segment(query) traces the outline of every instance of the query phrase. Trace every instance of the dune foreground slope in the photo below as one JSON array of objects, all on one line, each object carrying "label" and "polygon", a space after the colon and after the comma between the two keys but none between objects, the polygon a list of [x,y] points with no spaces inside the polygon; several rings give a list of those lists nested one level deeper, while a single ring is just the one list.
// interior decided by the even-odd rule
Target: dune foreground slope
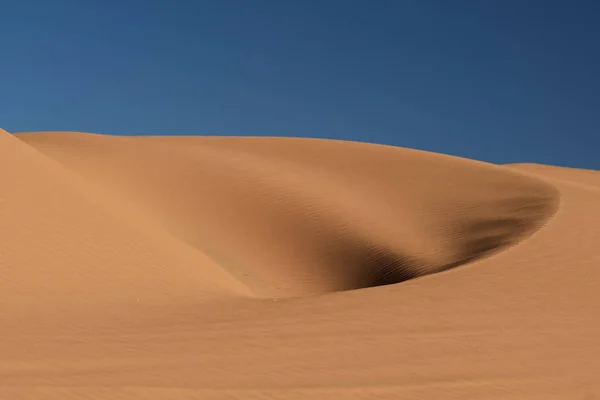
[{"label": "dune foreground slope", "polygon": [[438,154],[380,145],[317,139],[240,137],[122,137],[72,132],[41,132],[10,134],[0,129],[0,398],[5,399],[492,399],[600,399],[600,172],[529,164],[502,166]]}]

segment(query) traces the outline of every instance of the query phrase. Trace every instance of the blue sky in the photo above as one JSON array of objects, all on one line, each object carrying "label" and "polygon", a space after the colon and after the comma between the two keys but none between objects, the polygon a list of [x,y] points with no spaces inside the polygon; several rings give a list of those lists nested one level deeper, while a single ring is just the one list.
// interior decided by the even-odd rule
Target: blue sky
[{"label": "blue sky", "polygon": [[591,0],[221,0],[114,0],[92,1],[70,0],[3,0],[0,12],[0,126],[9,131],[72,130],[118,134],[198,134],[320,137],[383,143],[434,151],[498,163],[534,162],[600,169],[600,2]]}]

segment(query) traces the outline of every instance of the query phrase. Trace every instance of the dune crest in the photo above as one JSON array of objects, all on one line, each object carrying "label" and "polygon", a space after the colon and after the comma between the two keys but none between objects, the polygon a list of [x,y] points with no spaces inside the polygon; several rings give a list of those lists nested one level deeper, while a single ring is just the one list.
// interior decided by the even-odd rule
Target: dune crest
[{"label": "dune crest", "polygon": [[321,140],[232,138],[118,137],[59,132],[20,134],[19,138],[83,178],[144,208],[150,219],[200,251],[209,254],[227,270],[260,295],[281,297],[314,294],[384,285],[451,268],[516,243],[540,227],[556,208],[558,192],[540,181],[520,176],[500,167],[467,160],[392,147]]},{"label": "dune crest", "polygon": [[45,398],[150,399],[396,399],[400,398],[497,399],[583,399],[600,393],[597,377],[600,366],[600,325],[594,322],[599,309],[600,215],[599,172],[537,165],[499,166],[450,156],[388,146],[330,140],[245,137],[121,137],[73,132],[40,132],[11,134],[0,130],[0,356],[0,397],[15,399]]}]

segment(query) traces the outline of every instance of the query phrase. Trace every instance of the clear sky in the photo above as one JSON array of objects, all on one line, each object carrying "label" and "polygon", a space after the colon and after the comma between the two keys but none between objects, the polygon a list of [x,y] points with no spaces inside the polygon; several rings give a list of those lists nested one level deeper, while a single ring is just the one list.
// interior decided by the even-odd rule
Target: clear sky
[{"label": "clear sky", "polygon": [[600,0],[162,0],[1,0],[0,5],[0,126],[9,131],[70,130],[118,134],[199,134],[321,137],[384,143],[445,153],[499,163],[534,162],[600,169]]}]

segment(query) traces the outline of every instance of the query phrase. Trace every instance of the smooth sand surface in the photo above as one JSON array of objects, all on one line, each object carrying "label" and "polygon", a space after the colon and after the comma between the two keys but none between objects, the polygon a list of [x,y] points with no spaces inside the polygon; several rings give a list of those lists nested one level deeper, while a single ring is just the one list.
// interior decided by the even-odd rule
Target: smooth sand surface
[{"label": "smooth sand surface", "polygon": [[0,133],[0,399],[491,399],[600,399],[600,172],[529,164],[502,166],[438,154],[380,145],[315,139],[203,137],[121,137],[71,132]]}]

